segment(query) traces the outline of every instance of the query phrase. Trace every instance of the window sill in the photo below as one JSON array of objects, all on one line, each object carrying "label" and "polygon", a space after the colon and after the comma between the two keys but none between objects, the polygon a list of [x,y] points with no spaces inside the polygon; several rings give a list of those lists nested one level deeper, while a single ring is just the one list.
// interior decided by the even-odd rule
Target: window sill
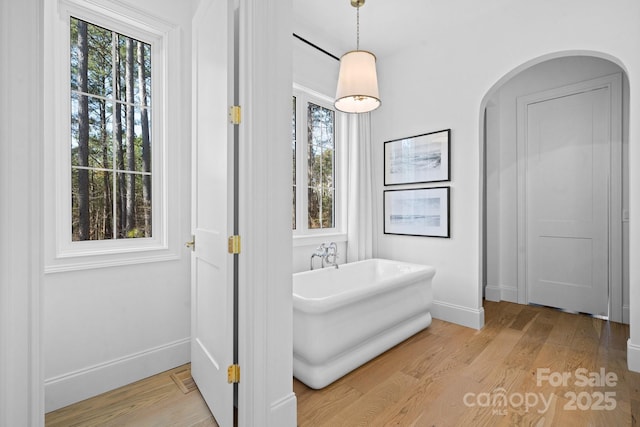
[{"label": "window sill", "polygon": [[127,250],[115,250],[110,252],[104,251],[101,253],[88,251],[84,253],[76,252],[72,254],[66,254],[63,256],[52,257],[45,262],[44,274],[48,274],[91,269],[115,267],[130,265],[136,265],[146,263],[171,261],[180,259],[180,254],[175,247],[172,251],[168,248],[159,246],[160,247],[148,247],[130,248]]},{"label": "window sill", "polygon": [[305,246],[320,245],[321,243],[340,242],[347,242],[347,233],[322,233],[324,234],[302,235],[293,235],[293,247],[300,247]]}]

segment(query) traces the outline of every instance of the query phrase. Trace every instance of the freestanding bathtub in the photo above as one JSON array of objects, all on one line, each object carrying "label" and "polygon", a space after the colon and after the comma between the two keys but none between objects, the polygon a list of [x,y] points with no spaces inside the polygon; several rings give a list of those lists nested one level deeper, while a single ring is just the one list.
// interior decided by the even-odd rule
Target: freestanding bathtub
[{"label": "freestanding bathtub", "polygon": [[432,301],[431,281],[435,273],[434,267],[379,259],[372,259],[342,265],[337,269],[333,267],[293,274],[293,372],[295,377],[313,389],[322,388],[390,348],[430,325],[432,320],[430,312]]}]

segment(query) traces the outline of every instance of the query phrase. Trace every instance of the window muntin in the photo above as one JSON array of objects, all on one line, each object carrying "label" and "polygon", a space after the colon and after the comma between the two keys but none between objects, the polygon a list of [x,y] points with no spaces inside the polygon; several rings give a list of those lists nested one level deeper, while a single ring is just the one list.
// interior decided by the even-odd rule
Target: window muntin
[{"label": "window muntin", "polygon": [[339,117],[333,109],[330,99],[307,89],[294,85],[294,95],[292,99],[292,123],[293,190],[292,195],[293,206],[292,219],[294,235],[298,237],[325,234],[335,235],[341,233],[341,194],[339,186],[341,173],[339,169],[341,151],[339,141]]},{"label": "window muntin", "polygon": [[[180,42],[182,31],[180,27],[149,15],[147,11],[132,6],[125,9],[109,2],[87,2],[83,0],[65,0],[53,3],[45,12],[45,19],[51,30],[51,36],[45,39],[44,73],[49,76],[44,85],[46,114],[44,118],[47,138],[45,157],[50,160],[44,164],[46,179],[44,197],[48,212],[44,218],[46,235],[44,253],[45,273],[53,273],[178,259],[183,255],[180,219],[185,217],[182,212],[188,201],[180,190],[183,183],[178,179],[169,179],[178,175],[183,157],[184,140],[181,129],[190,125],[179,112],[183,110],[184,99],[180,95],[188,86],[181,77]],[[77,90],[77,82],[71,82],[71,59],[73,43],[71,29],[73,17],[149,45],[152,67],[146,71],[152,78],[147,83],[147,103],[153,102],[153,108],[147,107],[151,145],[150,164],[152,221],[148,229],[152,231],[151,237],[128,238],[114,238],[99,240],[73,240],[72,221],[73,213],[71,136],[72,88]],[[107,91],[84,94],[88,99],[114,97],[109,92],[112,85],[107,85]],[[125,167],[120,173],[133,172],[140,176],[144,170]],[[103,156],[95,157],[90,161],[102,168]],[[110,151],[106,168],[113,174],[112,156]],[[113,102],[106,102],[107,114],[114,114]],[[90,179],[103,179],[98,168]],[[141,129],[134,126],[137,139],[141,134]],[[101,190],[95,196],[104,197]],[[133,114],[140,115],[139,108]]]},{"label": "window muntin", "polygon": [[296,98],[294,95],[292,98],[292,173],[292,185],[293,189],[292,194],[293,195],[292,202],[292,229],[296,231],[297,223],[297,211],[296,207],[297,197],[297,174],[296,170],[297,158],[297,131],[296,108]]},{"label": "window muntin", "polygon": [[335,134],[334,130],[335,114],[333,110],[308,102],[307,107],[307,173],[308,205],[307,209],[309,229],[323,229],[335,227],[335,214],[334,210],[335,190],[334,186],[335,176]]},{"label": "window muntin", "polygon": [[151,45],[71,16],[70,21],[71,157],[71,232],[73,241],[152,237],[151,181]]}]

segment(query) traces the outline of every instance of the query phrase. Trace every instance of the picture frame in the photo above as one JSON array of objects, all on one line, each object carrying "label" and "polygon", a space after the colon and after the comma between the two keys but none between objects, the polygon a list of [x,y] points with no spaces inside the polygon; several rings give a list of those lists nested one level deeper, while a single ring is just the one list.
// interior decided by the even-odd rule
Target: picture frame
[{"label": "picture frame", "polygon": [[433,187],[431,188],[385,190],[383,194],[384,228],[384,234],[450,238],[450,187]]},{"label": "picture frame", "polygon": [[443,130],[385,142],[384,147],[384,186],[395,185],[440,182],[450,181],[450,139],[451,129]]}]

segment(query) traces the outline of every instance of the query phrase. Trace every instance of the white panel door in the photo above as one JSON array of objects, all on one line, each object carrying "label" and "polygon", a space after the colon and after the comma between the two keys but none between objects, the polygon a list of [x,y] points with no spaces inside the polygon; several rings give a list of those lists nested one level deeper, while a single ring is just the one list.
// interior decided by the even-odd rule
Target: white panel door
[{"label": "white panel door", "polygon": [[233,9],[229,0],[203,0],[194,16],[193,27],[193,162],[193,200],[192,227],[195,238],[195,249],[192,255],[192,325],[191,366],[192,376],[220,427],[233,426],[233,386],[227,383],[227,367],[233,363],[233,346],[234,332],[233,317],[234,297],[233,256],[227,253],[227,237],[233,234],[233,219],[234,171],[233,128],[228,119],[228,109],[233,103],[234,86]]},{"label": "white panel door", "polygon": [[527,242],[527,286],[528,302],[599,315],[608,315],[609,260],[608,256],[610,141],[610,91],[608,86],[530,104],[527,107],[526,132],[527,168],[526,184]]}]

